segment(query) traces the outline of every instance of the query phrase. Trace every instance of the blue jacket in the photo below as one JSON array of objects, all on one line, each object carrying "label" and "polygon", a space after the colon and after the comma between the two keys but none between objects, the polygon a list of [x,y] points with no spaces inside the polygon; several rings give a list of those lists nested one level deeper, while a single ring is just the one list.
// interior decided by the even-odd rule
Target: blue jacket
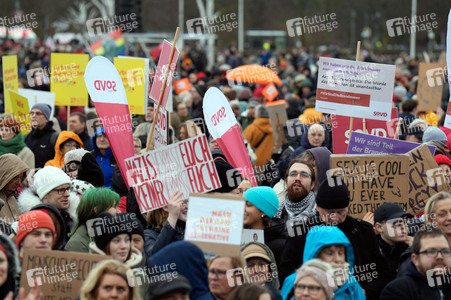
[{"label": "blue jacket", "polygon": [[[356,300],[367,299],[361,287],[353,275],[353,271],[355,262],[353,249],[349,240],[343,232],[336,227],[330,226],[314,226],[307,234],[303,258],[303,261],[306,262],[318,256],[322,249],[335,245],[344,245],[346,248],[346,257],[347,261],[350,265],[350,272],[348,281],[338,289],[335,293],[336,300],[347,299],[352,300],[350,299]],[[293,288],[296,275],[296,273],[293,273],[285,279],[281,292],[283,299],[287,299],[288,295]]]},{"label": "blue jacket", "polygon": [[215,300],[209,290],[208,279],[208,270],[205,258],[201,249],[192,243],[184,241],[177,241],[169,244],[149,258],[149,264],[156,269],[161,269],[175,262],[175,270],[170,269],[169,272],[175,271],[184,276],[189,280],[191,286],[190,299],[203,300]]},{"label": "blue jacket", "polygon": [[111,147],[102,155],[100,151],[96,145],[96,140],[97,136],[100,132],[104,133],[103,128],[102,128],[97,131],[92,139],[92,145],[93,149],[90,153],[94,155],[104,174],[105,182],[104,186],[112,188],[112,178],[115,166],[117,165],[115,158],[112,151]]}]

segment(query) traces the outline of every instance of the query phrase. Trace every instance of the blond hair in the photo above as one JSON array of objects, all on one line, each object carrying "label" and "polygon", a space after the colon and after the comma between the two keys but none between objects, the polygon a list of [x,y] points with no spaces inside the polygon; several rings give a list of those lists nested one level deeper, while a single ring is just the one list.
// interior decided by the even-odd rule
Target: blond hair
[{"label": "blond hair", "polygon": [[447,199],[451,199],[451,194],[447,192],[443,191],[436,194],[435,194],[427,200],[427,202],[425,206],[424,214],[425,218],[425,223],[431,223],[433,218],[435,218],[435,213],[434,211],[436,203],[437,202],[441,200]]},{"label": "blond hair", "polygon": [[107,274],[111,274],[119,276],[127,282],[127,287],[129,287],[130,291],[128,300],[141,300],[141,296],[139,295],[137,287],[131,287],[128,283],[127,276],[127,272],[132,270],[124,264],[116,260],[110,259],[99,262],[89,273],[80,290],[80,300],[95,300],[97,295],[98,289],[103,278]]}]

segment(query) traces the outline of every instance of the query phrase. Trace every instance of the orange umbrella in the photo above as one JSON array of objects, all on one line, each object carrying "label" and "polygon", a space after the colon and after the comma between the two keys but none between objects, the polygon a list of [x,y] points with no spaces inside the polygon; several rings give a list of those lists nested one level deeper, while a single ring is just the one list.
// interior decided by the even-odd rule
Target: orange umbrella
[{"label": "orange umbrella", "polygon": [[239,67],[238,67],[227,72],[226,77],[229,80],[233,80],[237,82],[258,83],[265,84],[273,82],[279,85],[283,85],[281,81],[277,74],[271,69],[263,66],[257,65],[244,65]]}]

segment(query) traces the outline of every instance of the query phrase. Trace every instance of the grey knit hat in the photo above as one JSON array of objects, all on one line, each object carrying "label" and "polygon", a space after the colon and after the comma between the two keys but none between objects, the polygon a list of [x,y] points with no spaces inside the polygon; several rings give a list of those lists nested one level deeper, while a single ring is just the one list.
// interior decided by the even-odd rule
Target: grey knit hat
[{"label": "grey knit hat", "polygon": [[337,288],[335,281],[333,277],[333,269],[330,264],[319,259],[313,259],[306,262],[297,270],[296,274],[295,285],[299,282],[299,280],[305,277],[311,277],[321,285],[326,295],[326,299],[329,300],[333,299],[334,293]]},{"label": "grey knit hat", "polygon": [[430,141],[447,141],[447,137],[445,133],[441,130],[435,127],[430,126],[424,131],[423,138],[423,143],[426,143]]}]

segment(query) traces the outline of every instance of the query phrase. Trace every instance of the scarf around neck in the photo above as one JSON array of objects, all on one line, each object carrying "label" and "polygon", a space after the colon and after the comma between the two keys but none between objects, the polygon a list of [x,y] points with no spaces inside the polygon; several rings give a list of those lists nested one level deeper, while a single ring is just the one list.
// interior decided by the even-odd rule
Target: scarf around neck
[{"label": "scarf around neck", "polygon": [[0,155],[11,153],[15,154],[21,150],[26,146],[23,135],[19,132],[15,137],[10,140],[6,141],[0,140]]},{"label": "scarf around neck", "polygon": [[303,218],[305,219],[316,214],[316,204],[315,195],[312,190],[306,197],[299,202],[294,202],[290,201],[287,194],[285,195],[285,199],[275,216],[275,218],[281,218],[284,207],[288,215],[288,219],[299,218]]}]

